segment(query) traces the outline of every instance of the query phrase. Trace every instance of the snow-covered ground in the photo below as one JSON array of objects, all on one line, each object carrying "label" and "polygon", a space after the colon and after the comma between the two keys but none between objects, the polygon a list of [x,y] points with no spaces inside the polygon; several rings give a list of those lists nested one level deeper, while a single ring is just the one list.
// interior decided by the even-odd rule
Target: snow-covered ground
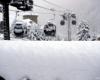
[{"label": "snow-covered ground", "polygon": [[36,42],[24,41],[1,41],[0,44],[0,75],[6,78],[6,80],[21,80],[21,78],[25,76],[29,76],[31,80],[100,80],[100,49],[100,42],[62,42],[64,41],[58,42],[40,42],[34,41]]}]

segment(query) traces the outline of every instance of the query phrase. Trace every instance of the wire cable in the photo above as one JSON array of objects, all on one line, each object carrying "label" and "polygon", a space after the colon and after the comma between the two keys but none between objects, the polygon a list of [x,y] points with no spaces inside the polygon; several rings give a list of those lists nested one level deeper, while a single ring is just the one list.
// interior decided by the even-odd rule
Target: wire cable
[{"label": "wire cable", "polygon": [[53,8],[48,8],[35,4],[34,5],[34,6],[47,10],[54,12],[64,13],[66,11],[57,10]]},{"label": "wire cable", "polygon": [[49,4],[60,8],[64,9],[66,9],[61,6],[51,2],[46,0],[42,0],[45,2]]},{"label": "wire cable", "polygon": [[65,9],[65,8],[59,5],[46,0],[41,0],[47,3],[56,7],[61,8],[66,11],[71,11],[69,9]]},{"label": "wire cable", "polygon": [[[34,13],[45,14],[50,14],[55,15],[53,14],[58,15],[62,15],[59,13],[49,13],[43,12],[33,11],[29,11],[27,12]],[[22,12],[24,11],[14,10],[9,10],[12,11],[18,12]]]}]

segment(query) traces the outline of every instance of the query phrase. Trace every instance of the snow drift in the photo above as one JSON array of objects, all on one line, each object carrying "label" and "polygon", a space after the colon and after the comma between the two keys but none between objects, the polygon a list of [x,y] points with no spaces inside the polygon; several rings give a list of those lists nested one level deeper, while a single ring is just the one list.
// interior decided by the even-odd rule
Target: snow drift
[{"label": "snow drift", "polygon": [[26,76],[30,77],[31,80],[100,80],[100,49],[100,43],[98,42],[40,42],[16,41],[1,41],[0,44],[0,75],[4,77],[7,80],[21,80],[22,77]]}]

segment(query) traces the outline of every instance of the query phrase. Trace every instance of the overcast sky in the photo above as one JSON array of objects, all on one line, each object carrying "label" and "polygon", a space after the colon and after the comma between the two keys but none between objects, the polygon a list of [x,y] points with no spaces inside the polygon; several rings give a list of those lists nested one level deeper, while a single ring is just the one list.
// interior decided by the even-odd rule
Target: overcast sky
[{"label": "overcast sky", "polygon": [[[53,3],[57,4],[67,9],[71,10],[77,14],[79,18],[88,22],[90,26],[91,28],[92,26],[92,30],[96,28],[98,29],[95,29],[99,32],[100,32],[99,28],[100,22],[99,23],[100,19],[100,13],[99,15],[100,11],[100,7],[99,9],[100,1],[100,0],[47,0]],[[51,7],[49,6],[51,5],[46,4],[43,0],[34,0],[35,3],[40,5],[48,7],[47,6]],[[54,6],[50,6],[52,7],[54,7]]]}]

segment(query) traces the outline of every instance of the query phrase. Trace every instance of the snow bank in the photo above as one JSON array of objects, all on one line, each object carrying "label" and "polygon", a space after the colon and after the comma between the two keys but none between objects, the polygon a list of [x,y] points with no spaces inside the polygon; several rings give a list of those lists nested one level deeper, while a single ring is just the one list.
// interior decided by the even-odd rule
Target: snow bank
[{"label": "snow bank", "polygon": [[33,80],[100,80],[100,49],[100,42],[38,42],[18,41],[1,41],[0,44],[0,75],[4,76],[6,79],[7,80],[19,80],[24,76],[28,76]]}]

